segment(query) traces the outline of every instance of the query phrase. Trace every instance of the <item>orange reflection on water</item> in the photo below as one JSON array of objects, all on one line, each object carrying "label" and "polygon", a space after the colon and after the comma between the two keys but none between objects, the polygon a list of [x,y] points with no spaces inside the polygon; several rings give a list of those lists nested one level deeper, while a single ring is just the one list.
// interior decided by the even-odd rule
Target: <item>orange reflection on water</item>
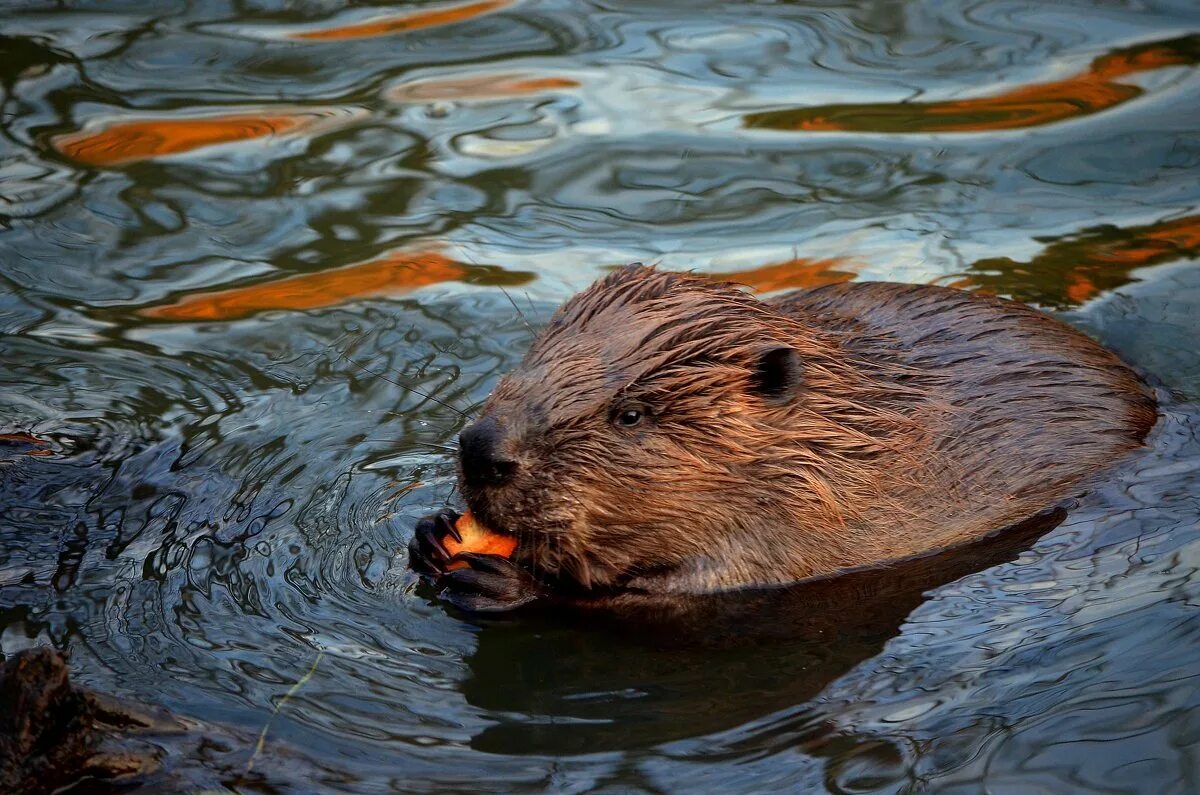
[{"label": "orange reflection on water", "polygon": [[1099,287],[1089,278],[1082,273],[1069,274],[1064,290],[1064,294],[1069,301],[1075,304],[1081,304],[1100,293]]},{"label": "orange reflection on water", "polygon": [[743,118],[747,127],[802,131],[912,132],[975,132],[1026,128],[1089,115],[1120,105],[1145,93],[1140,86],[1115,81],[1128,75],[1178,65],[1193,65],[1200,62],[1200,35],[1190,35],[1175,39],[1120,49],[1096,59],[1087,72],[1062,80],[1019,87],[993,96],[936,102],[867,103],[816,106],[750,114]]},{"label": "orange reflection on water", "polygon": [[1141,265],[1156,264],[1166,258],[1175,259],[1200,253],[1200,215],[1193,215],[1144,227],[1134,228],[1141,234],[1117,249],[1100,249],[1095,255],[1098,260]]},{"label": "orange reflection on water", "polygon": [[22,432],[14,433],[0,433],[0,453],[4,447],[13,447],[15,453],[29,456],[42,457],[54,455],[54,451],[49,449],[49,443],[28,433]]},{"label": "orange reflection on water", "polygon": [[578,88],[580,84],[573,79],[561,77],[539,77],[516,73],[502,74],[485,74],[452,78],[421,80],[397,86],[388,93],[390,99],[401,102],[413,102],[443,100],[451,101],[527,95],[550,91]]},{"label": "orange reflection on water", "polygon": [[435,251],[401,251],[390,253],[380,258],[336,269],[297,275],[225,290],[187,295],[171,304],[145,308],[138,312],[145,317],[174,321],[220,321],[238,319],[267,310],[303,310],[329,307],[355,299],[402,294],[424,286],[463,279],[469,268]]},{"label": "orange reflection on water", "polygon": [[308,130],[335,120],[339,115],[343,120],[354,115],[345,110],[311,109],[273,113],[237,113],[186,118],[144,118],[112,123],[97,130],[85,130],[55,137],[51,143],[59,152],[75,161],[92,166],[114,166],[188,152],[204,147],[233,142],[250,140]]},{"label": "orange reflection on water", "polygon": [[315,41],[342,40],[374,37],[452,24],[481,16],[504,8],[512,4],[513,0],[480,0],[473,2],[425,10],[407,14],[383,17],[341,26],[299,31],[289,34],[289,38],[300,40]]},{"label": "orange reflection on water", "polygon": [[809,288],[851,281],[856,275],[853,270],[842,270],[849,267],[842,259],[811,259],[798,257],[783,262],[775,263],[748,270],[714,274],[713,278],[731,281],[751,287],[755,292],[768,292],[787,289]]},{"label": "orange reflection on water", "polygon": [[1019,262],[1006,257],[986,258],[974,263],[949,286],[979,289],[984,292],[1005,294],[1024,301],[1059,307],[1076,305],[1135,280],[1130,274],[1134,269],[1200,256],[1200,215],[1192,215],[1148,225],[1131,227],[1100,226],[1069,235],[1045,240],[1046,247],[1028,262]]}]

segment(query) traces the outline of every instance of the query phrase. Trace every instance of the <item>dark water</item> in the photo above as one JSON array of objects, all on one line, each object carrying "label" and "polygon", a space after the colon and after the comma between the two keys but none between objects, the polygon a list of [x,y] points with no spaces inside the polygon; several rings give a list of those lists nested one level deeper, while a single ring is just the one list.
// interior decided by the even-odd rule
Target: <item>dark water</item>
[{"label": "dark water", "polygon": [[[1200,453],[1194,401],[1200,390],[1200,4],[1177,2],[578,3],[494,0],[454,5],[302,3],[6,3],[0,19],[0,650],[47,643],[67,649],[80,681],[255,736],[277,708],[261,758],[299,761],[246,776],[253,748],[227,745],[188,762],[196,787],[309,791],[831,791],[838,792],[1200,792]],[[415,591],[402,554],[414,518],[454,498],[450,444],[462,421],[440,402],[471,406],[520,355],[531,334],[499,286],[536,322],[612,264],[635,260],[732,275],[763,291],[860,278],[942,283],[1011,295],[1066,314],[1150,374],[1164,389],[1164,416],[1149,445],[1030,548],[867,594],[802,594],[790,615],[804,626],[730,646],[578,620],[466,623]]]}]

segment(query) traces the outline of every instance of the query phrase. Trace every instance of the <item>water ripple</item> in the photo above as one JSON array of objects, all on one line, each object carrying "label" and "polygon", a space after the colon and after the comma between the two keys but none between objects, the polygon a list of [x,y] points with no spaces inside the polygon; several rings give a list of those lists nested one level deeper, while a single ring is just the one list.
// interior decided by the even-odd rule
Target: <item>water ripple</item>
[{"label": "water ripple", "polygon": [[[407,8],[249,3],[7,8],[0,17],[0,648],[49,643],[68,649],[79,680],[224,727],[208,752],[172,746],[195,789],[666,791],[1195,790],[1199,459],[1198,246],[1200,85],[1194,78],[1199,6],[1182,0],[1129,4],[990,0],[950,6],[913,3],[652,3],[465,0]],[[404,550],[415,518],[455,500],[454,437],[501,373],[515,364],[554,306],[613,265],[640,259],[743,282],[761,293],[865,278],[933,282],[1008,295],[1058,310],[1140,367],[1163,389],[1167,414],[1149,445],[1041,540],[1040,531],[985,558],[947,558],[900,587],[886,579],[803,593],[799,610],[772,602],[713,614],[706,638],[676,630],[537,619],[472,623],[443,611],[407,570]],[[259,779],[241,779],[256,734],[320,654],[314,674],[273,719]]]}]

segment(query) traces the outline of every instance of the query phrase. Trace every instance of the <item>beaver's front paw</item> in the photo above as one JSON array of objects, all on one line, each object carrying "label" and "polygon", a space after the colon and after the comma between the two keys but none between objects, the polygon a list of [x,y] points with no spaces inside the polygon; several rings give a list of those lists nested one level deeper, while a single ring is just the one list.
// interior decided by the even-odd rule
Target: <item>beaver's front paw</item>
[{"label": "beaver's front paw", "polygon": [[547,595],[543,585],[531,574],[505,558],[497,555],[464,552],[452,557],[453,562],[465,562],[469,566],[444,573],[437,582],[445,588],[439,596],[460,609],[471,612],[499,612],[510,611],[528,604]]},{"label": "beaver's front paw", "polygon": [[461,541],[461,536],[455,526],[460,514],[447,507],[439,511],[421,518],[416,524],[414,535],[408,546],[410,568],[417,572],[436,576],[444,574],[452,556],[444,546],[443,539],[449,536]]}]

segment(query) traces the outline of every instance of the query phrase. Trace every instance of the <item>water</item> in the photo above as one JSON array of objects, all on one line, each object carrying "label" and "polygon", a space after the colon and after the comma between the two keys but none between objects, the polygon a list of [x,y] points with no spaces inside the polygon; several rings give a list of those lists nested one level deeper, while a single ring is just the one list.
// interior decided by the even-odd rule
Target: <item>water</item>
[{"label": "water", "polygon": [[[48,643],[68,650],[78,680],[229,729],[237,739],[176,761],[196,787],[297,791],[703,791],[1200,792],[1200,447],[1196,435],[1200,371],[1200,7],[1193,2],[765,3],[577,3],[494,0],[453,5],[9,3],[0,23],[0,650]],[[454,498],[450,444],[463,420],[440,402],[469,407],[518,359],[530,335],[500,286],[534,323],[612,264],[636,260],[733,276],[763,291],[863,278],[939,283],[1008,294],[1060,312],[1144,369],[1162,389],[1165,413],[1146,450],[1121,466],[1058,527],[993,555],[871,585],[874,598],[802,591],[789,605],[752,605],[733,643],[716,616],[687,632],[578,619],[471,622],[444,611],[406,573],[403,552],[414,519]],[[247,775],[254,737],[271,720],[263,753]]]}]

